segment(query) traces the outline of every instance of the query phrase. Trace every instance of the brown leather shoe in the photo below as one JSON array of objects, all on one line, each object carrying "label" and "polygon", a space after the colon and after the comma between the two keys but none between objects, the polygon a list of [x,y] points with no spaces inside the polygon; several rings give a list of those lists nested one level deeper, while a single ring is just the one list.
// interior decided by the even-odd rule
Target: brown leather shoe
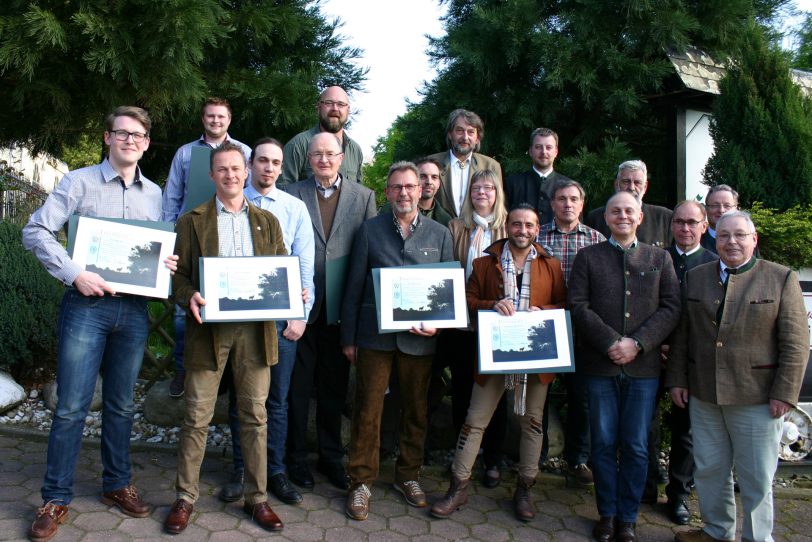
[{"label": "brown leather shoe", "polygon": [[266,502],[261,502],[253,505],[248,504],[244,504],[243,509],[246,514],[250,515],[257,524],[268,531],[283,531],[283,523],[277,515]]},{"label": "brown leather shoe", "polygon": [[535,508],[533,503],[532,488],[535,482],[534,478],[525,477],[520,475],[518,481],[516,489],[513,496],[514,510],[516,516],[520,521],[527,522],[532,521],[535,517]]},{"label": "brown leather shoe", "polygon": [[137,518],[147,517],[150,513],[151,508],[150,505],[142,501],[134,485],[131,484],[127,486],[111,492],[103,493],[101,499],[102,503],[109,506],[116,506],[125,514]]},{"label": "brown leather shoe", "polygon": [[592,533],[593,539],[597,542],[614,542],[617,523],[615,517],[602,516],[598,522],[594,527]]},{"label": "brown leather shoe", "polygon": [[68,506],[56,504],[52,501],[44,504],[37,511],[37,515],[29,530],[29,537],[32,542],[45,542],[51,539],[57,532],[58,526],[66,520],[68,515]]},{"label": "brown leather shoe", "polygon": [[636,524],[633,522],[619,522],[616,535],[616,542],[638,542],[638,538],[636,532]]},{"label": "brown leather shoe", "polygon": [[411,480],[410,481],[400,482],[394,482],[393,487],[403,495],[407,503],[413,507],[422,508],[427,506],[426,496],[424,492],[417,481]]},{"label": "brown leather shoe", "polygon": [[717,539],[708,534],[703,529],[695,529],[691,530],[678,532],[675,535],[675,542],[734,542],[722,539]]},{"label": "brown leather shoe", "polygon": [[193,504],[183,499],[177,499],[173,504],[167,517],[164,522],[164,531],[170,534],[178,534],[185,530],[189,522],[193,509]]},{"label": "brown leather shoe", "polygon": [[434,503],[430,511],[431,515],[437,518],[444,519],[450,517],[451,514],[466,504],[468,500],[467,489],[470,483],[470,479],[466,480],[461,480],[452,475],[451,485],[443,498]]},{"label": "brown leather shoe", "polygon": [[360,483],[348,491],[345,507],[345,512],[348,517],[357,521],[362,521],[367,519],[369,511],[369,500],[371,496],[371,492],[366,484]]}]

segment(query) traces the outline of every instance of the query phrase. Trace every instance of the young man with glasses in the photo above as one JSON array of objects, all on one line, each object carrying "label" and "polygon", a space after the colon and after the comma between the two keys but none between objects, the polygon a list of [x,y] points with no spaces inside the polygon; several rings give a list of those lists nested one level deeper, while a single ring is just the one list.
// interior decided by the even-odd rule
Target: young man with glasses
[{"label": "young man with glasses", "polygon": [[294,136],[284,147],[283,173],[277,184],[281,188],[314,175],[308,155],[308,147],[311,140],[316,134],[323,133],[334,134],[339,142],[339,149],[342,154],[343,158],[339,172],[345,180],[361,183],[362,179],[363,153],[359,144],[350,138],[344,129],[351,111],[348,94],[341,87],[333,86],[322,91],[316,106],[319,121],[317,125]]}]

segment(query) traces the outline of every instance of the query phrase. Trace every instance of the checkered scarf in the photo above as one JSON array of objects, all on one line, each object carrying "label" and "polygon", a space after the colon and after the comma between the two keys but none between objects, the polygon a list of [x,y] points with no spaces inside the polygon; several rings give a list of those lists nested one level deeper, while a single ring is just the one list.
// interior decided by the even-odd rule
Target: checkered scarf
[{"label": "checkered scarf", "polygon": [[[505,297],[511,299],[517,311],[528,311],[530,301],[530,281],[532,261],[538,256],[536,249],[531,245],[530,251],[524,263],[522,286],[520,292],[517,286],[515,265],[512,254],[509,248],[509,242],[505,242],[502,250],[501,259]],[[527,373],[505,375],[505,390],[514,390],[514,413],[518,415],[525,415],[526,411],[527,379]]]}]

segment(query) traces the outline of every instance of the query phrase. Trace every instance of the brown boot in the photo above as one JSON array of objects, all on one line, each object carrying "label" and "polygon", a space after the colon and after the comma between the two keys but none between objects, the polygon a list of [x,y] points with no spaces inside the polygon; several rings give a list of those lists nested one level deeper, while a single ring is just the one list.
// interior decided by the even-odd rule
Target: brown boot
[{"label": "brown boot", "polygon": [[533,503],[532,488],[535,482],[534,478],[525,477],[520,475],[518,478],[517,487],[513,496],[514,509],[517,519],[524,522],[528,522],[533,520],[535,516],[535,508]]},{"label": "brown boot", "polygon": [[451,485],[443,498],[434,503],[430,511],[432,516],[443,519],[447,518],[456,510],[462,507],[468,501],[467,490],[471,479],[461,480],[452,475]]}]

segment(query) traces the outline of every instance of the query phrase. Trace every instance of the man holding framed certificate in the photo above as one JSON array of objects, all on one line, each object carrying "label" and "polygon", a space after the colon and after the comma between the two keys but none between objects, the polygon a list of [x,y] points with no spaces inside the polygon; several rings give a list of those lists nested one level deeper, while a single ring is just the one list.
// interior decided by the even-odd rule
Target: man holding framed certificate
[{"label": "man holding framed certificate", "polygon": [[[432,506],[431,513],[436,518],[446,518],[467,502],[467,490],[484,432],[505,390],[515,393],[514,411],[520,418],[521,430],[519,472],[519,479],[513,498],[516,517],[522,521],[530,521],[536,516],[531,491],[535,481],[543,443],[542,420],[548,385],[555,377],[551,373],[537,374],[477,375],[466,420],[459,434],[454,460],[451,467],[452,481],[446,495]],[[566,298],[565,284],[560,262],[549,256],[535,241],[539,231],[538,213],[529,203],[521,203],[511,208],[506,223],[508,237],[497,241],[485,249],[486,256],[474,260],[472,272],[466,290],[469,311],[494,310],[504,316],[512,316],[518,311],[530,311],[563,308]]]},{"label": "man holding framed certificate", "polygon": [[201,294],[201,276],[199,260],[203,257],[268,256],[286,255],[281,227],[273,214],[249,204],[243,193],[244,184],[248,173],[242,148],[226,142],[211,152],[210,174],[216,189],[216,197],[179,218],[177,225],[178,270],[173,281],[174,299],[187,311],[185,351],[186,377],[186,409],[178,449],[177,498],[164,522],[164,531],[176,535],[186,528],[199,493],[199,478],[209,424],[213,415],[219,385],[226,363],[230,364],[236,390],[245,468],[244,510],[262,527],[271,531],[282,531],[283,524],[267,503],[266,487],[267,483],[267,417],[265,405],[270,385],[270,366],[277,362],[277,335],[274,321],[203,323],[200,312],[206,301]]}]

